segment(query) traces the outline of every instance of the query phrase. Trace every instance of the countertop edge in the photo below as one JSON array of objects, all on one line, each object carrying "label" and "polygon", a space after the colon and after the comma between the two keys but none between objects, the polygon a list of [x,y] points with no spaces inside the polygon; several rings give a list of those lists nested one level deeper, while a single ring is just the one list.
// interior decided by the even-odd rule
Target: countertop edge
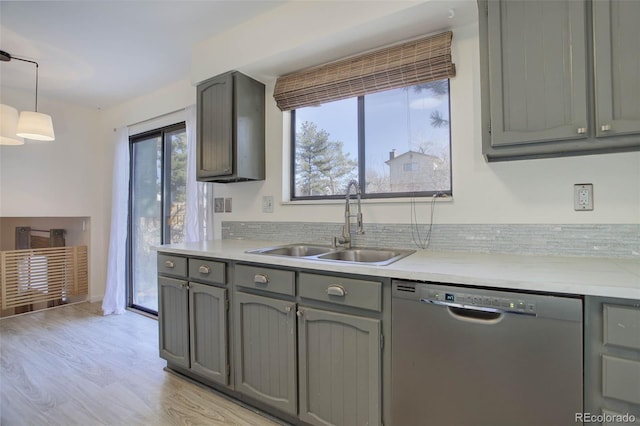
[{"label": "countertop edge", "polygon": [[287,267],[338,273],[378,276],[387,278],[434,282],[524,291],[634,299],[640,300],[640,259],[595,258],[473,253],[457,252],[420,251],[387,266],[376,266],[330,261],[308,260],[283,256],[274,256],[246,253],[250,250],[286,244],[281,242],[250,240],[213,240],[200,242],[168,245],[153,247],[159,252],[250,263],[258,263],[274,267]]}]

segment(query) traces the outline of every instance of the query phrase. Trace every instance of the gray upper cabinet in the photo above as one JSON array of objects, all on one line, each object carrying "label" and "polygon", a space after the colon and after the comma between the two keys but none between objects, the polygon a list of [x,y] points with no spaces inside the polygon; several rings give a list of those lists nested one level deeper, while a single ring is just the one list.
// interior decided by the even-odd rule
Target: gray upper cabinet
[{"label": "gray upper cabinet", "polygon": [[[488,3],[489,45],[491,109],[491,146],[510,145],[551,140],[585,138],[587,125],[585,19],[584,3],[573,1],[567,3],[554,1],[508,1]],[[585,129],[584,134],[578,129]]]},{"label": "gray upper cabinet", "polygon": [[640,53],[640,32],[638,28],[640,20],[640,2],[634,1],[601,0],[593,2],[593,18],[596,119],[596,137],[606,137],[624,134],[640,134]]},{"label": "gray upper cabinet", "polygon": [[197,94],[197,180],[213,182],[232,182],[264,179],[265,173],[264,155],[265,135],[265,85],[237,71],[233,71],[212,78],[198,85]]},{"label": "gray upper cabinet", "polygon": [[640,57],[635,52],[640,42],[636,24],[640,19],[640,2],[573,0],[539,1],[478,0],[479,7],[482,108],[483,152],[488,161],[611,152],[640,149]]}]

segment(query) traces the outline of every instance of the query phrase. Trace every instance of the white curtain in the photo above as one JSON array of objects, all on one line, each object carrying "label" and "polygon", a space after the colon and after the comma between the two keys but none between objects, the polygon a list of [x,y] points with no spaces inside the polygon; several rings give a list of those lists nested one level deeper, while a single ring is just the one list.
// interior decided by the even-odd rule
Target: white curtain
[{"label": "white curtain", "polygon": [[112,204],[111,227],[107,271],[106,291],[103,300],[102,308],[104,315],[124,313],[126,302],[126,251],[128,212],[128,202],[130,166],[129,161],[129,140],[128,129],[124,127],[118,131],[114,160],[112,191]]},{"label": "white curtain", "polygon": [[[113,175],[111,231],[109,249],[106,290],[103,301],[102,307],[104,315],[124,313],[126,305],[126,260],[130,162],[129,153],[129,135],[133,127],[121,129],[118,134],[114,162]],[[210,205],[211,196],[211,185],[196,181],[196,109],[195,105],[187,107],[184,111],[185,115],[187,139],[187,176],[185,224],[185,242],[213,239],[212,231],[213,227]],[[180,112],[176,112],[164,120],[173,120]],[[145,122],[139,125],[149,127],[149,123]]]},{"label": "white curtain", "polygon": [[211,193],[211,184],[196,181],[196,117],[197,117],[195,104],[186,108],[185,112],[186,120],[187,148],[187,171],[186,194],[185,242],[190,242],[208,240],[213,238],[212,232],[213,226],[210,207]]}]

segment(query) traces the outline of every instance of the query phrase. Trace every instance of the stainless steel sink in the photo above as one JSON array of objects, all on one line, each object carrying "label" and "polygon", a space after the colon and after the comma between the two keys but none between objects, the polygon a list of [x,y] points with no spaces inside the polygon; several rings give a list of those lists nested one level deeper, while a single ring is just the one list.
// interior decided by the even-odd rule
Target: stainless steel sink
[{"label": "stainless steel sink", "polygon": [[398,251],[371,249],[355,249],[347,249],[331,252],[320,256],[317,258],[324,260],[333,260],[349,262],[366,263],[392,262],[413,253],[413,251]]},{"label": "stainless steel sink", "polygon": [[249,251],[249,253],[296,257],[305,257],[321,255],[332,251],[332,248],[327,246],[298,244],[297,244],[266,248]]},{"label": "stainless steel sink", "polygon": [[405,257],[415,252],[414,250],[391,249],[361,248],[353,248],[349,249],[339,248],[332,248],[327,246],[300,244],[292,244],[282,246],[262,248],[248,251],[248,253],[278,256],[295,257],[311,260],[343,262],[365,264],[381,266],[387,265]]}]

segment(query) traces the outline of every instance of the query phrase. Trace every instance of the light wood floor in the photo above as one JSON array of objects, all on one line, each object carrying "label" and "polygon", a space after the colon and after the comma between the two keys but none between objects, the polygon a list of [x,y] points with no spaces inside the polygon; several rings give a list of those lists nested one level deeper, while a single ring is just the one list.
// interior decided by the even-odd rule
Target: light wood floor
[{"label": "light wood floor", "polygon": [[120,315],[101,316],[100,304],[80,303],[0,320],[0,424],[5,426],[18,425],[216,425],[277,425],[266,418],[230,401],[207,388],[191,382],[164,370],[166,364],[158,355],[158,340],[157,321],[131,312]]}]

